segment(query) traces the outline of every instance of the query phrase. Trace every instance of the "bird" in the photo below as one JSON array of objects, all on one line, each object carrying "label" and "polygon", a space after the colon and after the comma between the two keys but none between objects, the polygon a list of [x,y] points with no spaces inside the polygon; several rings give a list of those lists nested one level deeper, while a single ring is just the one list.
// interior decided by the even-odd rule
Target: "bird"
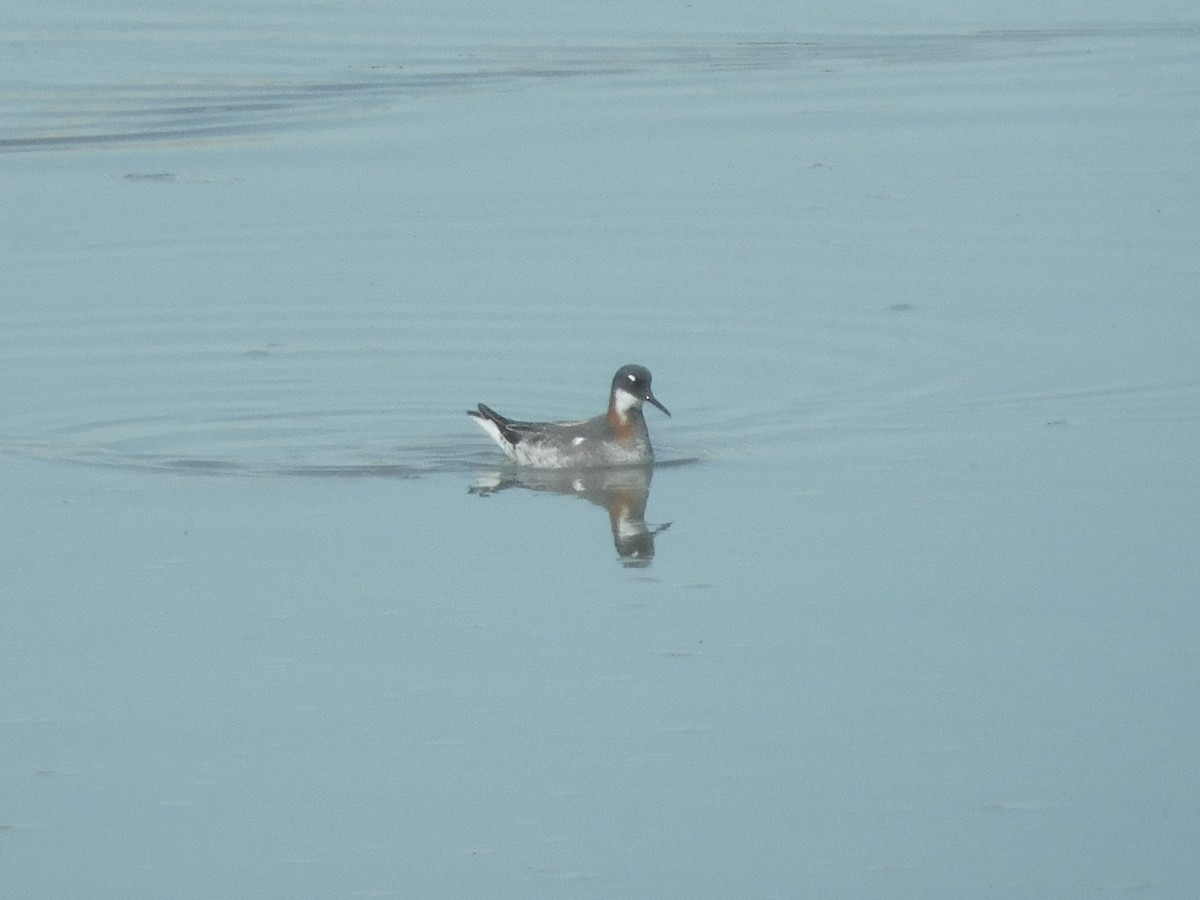
[{"label": "bird", "polygon": [[651,392],[651,372],[642,365],[628,364],[618,369],[612,380],[607,411],[593,418],[575,422],[530,422],[513,420],[501,415],[482,403],[467,413],[500,447],[508,458],[518,465],[544,469],[585,468],[637,465],[648,465],[653,462],[653,451],[642,410],[644,403],[650,403],[670,417],[670,412]]}]

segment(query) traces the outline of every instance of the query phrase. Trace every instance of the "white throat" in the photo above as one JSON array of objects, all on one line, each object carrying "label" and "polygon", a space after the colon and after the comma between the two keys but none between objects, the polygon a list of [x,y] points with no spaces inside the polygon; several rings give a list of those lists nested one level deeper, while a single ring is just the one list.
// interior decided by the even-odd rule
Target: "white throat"
[{"label": "white throat", "polygon": [[621,389],[616,389],[614,396],[614,406],[617,412],[622,418],[631,410],[640,408],[643,404],[643,400],[628,392]]}]

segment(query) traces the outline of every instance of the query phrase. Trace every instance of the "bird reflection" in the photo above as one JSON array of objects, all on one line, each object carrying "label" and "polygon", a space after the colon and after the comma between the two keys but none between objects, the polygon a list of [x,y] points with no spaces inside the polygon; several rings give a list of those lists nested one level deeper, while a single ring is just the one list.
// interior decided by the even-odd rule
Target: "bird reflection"
[{"label": "bird reflection", "polygon": [[523,468],[497,470],[478,476],[469,492],[479,496],[488,496],[506,488],[519,487],[531,490],[582,497],[607,510],[614,544],[624,566],[631,567],[646,567],[654,557],[656,535],[667,529],[671,523],[648,527],[645,516],[652,475],[651,466],[630,466],[615,468],[544,470]]}]

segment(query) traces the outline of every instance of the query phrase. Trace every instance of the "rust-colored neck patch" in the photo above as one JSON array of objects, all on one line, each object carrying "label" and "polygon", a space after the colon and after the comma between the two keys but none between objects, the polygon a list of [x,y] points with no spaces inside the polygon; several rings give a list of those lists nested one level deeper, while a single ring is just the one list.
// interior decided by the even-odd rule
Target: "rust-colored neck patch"
[{"label": "rust-colored neck patch", "polygon": [[623,442],[632,440],[636,431],[632,415],[619,412],[615,407],[610,407],[607,416],[607,420],[612,430],[615,439]]}]

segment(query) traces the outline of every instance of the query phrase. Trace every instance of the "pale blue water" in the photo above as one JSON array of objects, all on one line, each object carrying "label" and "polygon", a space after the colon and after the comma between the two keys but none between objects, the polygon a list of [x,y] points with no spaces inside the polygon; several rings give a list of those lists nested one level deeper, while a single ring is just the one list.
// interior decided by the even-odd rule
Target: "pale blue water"
[{"label": "pale blue water", "polygon": [[[381,7],[171,7],[149,3],[102,16],[86,7],[18,7],[0,51],[0,494],[0,897],[1189,897],[1200,879],[1197,666],[1200,178],[1200,30],[1166,7],[1135,25],[1065,11],[956,13],[930,4],[909,20],[868,6],[802,23],[791,7],[521,7],[504,18],[469,4],[402,15]],[[597,414],[613,371],[625,361],[647,364],[672,418],[648,412],[661,461],[652,481],[517,479],[463,412],[480,400],[521,418]],[[621,556],[613,509],[637,512],[636,558]]]}]

